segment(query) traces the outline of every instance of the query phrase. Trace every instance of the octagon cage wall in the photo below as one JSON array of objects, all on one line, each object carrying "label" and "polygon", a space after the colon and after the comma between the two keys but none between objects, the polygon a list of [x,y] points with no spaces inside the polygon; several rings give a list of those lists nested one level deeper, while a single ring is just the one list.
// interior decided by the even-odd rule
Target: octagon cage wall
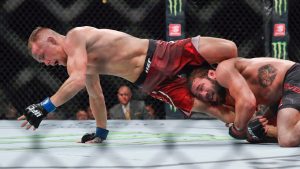
[{"label": "octagon cage wall", "polygon": [[[0,111],[1,117],[8,111],[15,110],[20,115],[23,111],[25,107],[31,104],[40,102],[43,98],[53,95],[67,78],[68,75],[64,67],[57,66],[53,67],[49,66],[45,66],[34,61],[27,51],[27,40],[31,32],[35,27],[40,26],[49,27],[62,34],[66,34],[71,28],[82,26],[92,26],[98,28],[103,28],[112,29],[124,32],[140,38],[155,39],[166,40],[166,1],[160,0],[70,0],[4,0],[0,2],[0,30],[1,34],[0,39],[0,51],[1,55],[0,70],[1,75],[0,88]],[[267,22],[268,18],[268,11],[264,8],[272,1],[262,0],[186,0],[185,10],[185,33],[186,37],[190,37],[199,35],[216,37],[228,39],[233,41],[238,45],[239,56],[244,57],[256,57],[269,56],[268,37],[268,29],[270,29]],[[123,84],[129,85],[133,92],[133,99],[144,100],[151,102],[158,107],[164,107],[163,103],[150,98],[146,95],[140,93],[138,89],[125,80],[117,77],[109,76],[100,76],[106,102],[107,109],[111,107],[118,102],[116,94],[119,86]],[[57,111],[60,119],[73,119],[75,112],[79,109],[86,109],[88,106],[88,96],[86,90],[83,90],[67,103],[60,107]],[[299,55],[299,47],[297,28],[300,27],[297,16],[299,4],[295,0],[291,0],[289,12],[290,40],[290,49],[289,54],[293,56]],[[293,59],[297,61],[296,56]]]}]

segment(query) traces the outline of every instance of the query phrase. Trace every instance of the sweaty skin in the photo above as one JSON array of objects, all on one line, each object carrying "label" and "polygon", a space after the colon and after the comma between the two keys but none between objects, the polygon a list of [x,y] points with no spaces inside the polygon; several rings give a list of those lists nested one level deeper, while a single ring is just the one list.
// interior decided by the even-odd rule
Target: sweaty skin
[{"label": "sweaty skin", "polygon": [[237,58],[233,58],[225,61],[219,64],[216,70],[216,78],[219,83],[223,86],[229,90],[229,94],[233,99],[235,103],[235,109],[236,115],[234,123],[238,128],[245,129],[248,122],[256,110],[256,106],[260,104],[270,106],[276,103],[281,99],[282,93],[283,80],[287,71],[295,62],[269,58],[255,58],[251,59]]},{"label": "sweaty skin", "polygon": [[[88,26],[75,28],[69,31],[66,36],[57,33],[50,29],[44,29],[40,31],[37,38],[31,38],[37,41],[29,41],[28,45],[34,58],[39,62],[52,66],[57,64],[66,66],[68,71],[69,77],[58,90],[50,99],[57,108],[72,98],[81,90],[86,87],[89,95],[89,100],[91,109],[96,120],[97,127],[106,128],[106,110],[104,98],[100,82],[99,75],[111,75],[121,77],[131,82],[135,82],[138,78],[143,70],[146,56],[148,48],[149,40],[137,38],[122,32],[106,29],[98,29]],[[226,59],[237,57],[237,50],[236,46],[233,42],[223,39],[208,37],[202,37],[197,41],[192,38],[192,42],[203,58],[210,64],[218,63]],[[212,111],[212,114],[228,113],[226,109],[212,108],[195,99],[193,107],[194,111]],[[26,125],[28,121],[25,121],[22,126]],[[22,115],[19,119],[26,119]],[[29,125],[25,128],[29,129],[32,125]]]},{"label": "sweaty skin", "polygon": [[[193,84],[191,90],[195,96],[197,96],[202,100],[207,99],[210,101],[214,101],[213,97],[207,97],[208,92],[215,94],[217,90],[212,81],[216,81],[227,90],[224,104],[233,107],[235,112],[234,125],[237,129],[240,135],[245,135],[247,124],[260,105],[270,107],[267,114],[272,115],[270,116],[258,117],[267,131],[267,136],[278,138],[279,145],[285,147],[298,146],[300,143],[299,124],[300,118],[298,107],[297,108],[299,89],[298,84],[299,82],[297,74],[299,71],[299,65],[291,61],[263,57],[265,58],[254,58],[250,59],[242,58],[235,58],[226,60],[220,63],[216,70],[195,69],[194,74],[190,80]],[[280,102],[280,101],[285,100],[281,109],[277,110]],[[273,118],[276,111],[277,119]],[[217,98],[223,98],[219,94]],[[277,122],[277,128],[272,125],[276,125]]]}]

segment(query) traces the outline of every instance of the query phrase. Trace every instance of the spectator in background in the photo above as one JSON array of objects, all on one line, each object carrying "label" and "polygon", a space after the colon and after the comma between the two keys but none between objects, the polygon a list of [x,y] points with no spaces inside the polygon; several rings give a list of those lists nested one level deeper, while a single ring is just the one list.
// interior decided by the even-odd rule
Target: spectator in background
[{"label": "spectator in background", "polygon": [[17,117],[18,116],[16,108],[10,103],[9,103],[5,106],[4,107],[4,112],[3,117],[1,117],[2,119],[11,120],[15,120]]},{"label": "spectator in background", "polygon": [[58,120],[57,114],[53,112],[49,113],[48,112],[46,119],[49,120]]},{"label": "spectator in background", "polygon": [[145,119],[147,120],[151,120],[158,119],[157,113],[153,105],[151,104],[149,104],[145,106],[145,108],[147,112]]},{"label": "spectator in background", "polygon": [[144,117],[146,114],[145,105],[143,101],[132,100],[132,94],[131,90],[128,86],[124,85],[122,85],[118,90],[117,96],[119,101],[119,103],[115,105],[111,108],[109,110],[109,115],[110,119],[124,119],[128,120],[135,119],[144,119]]},{"label": "spectator in background", "polygon": [[88,120],[88,113],[84,110],[81,109],[77,111],[76,114],[76,120]]},{"label": "spectator in background", "polygon": [[147,120],[164,119],[165,119],[165,115],[166,115],[164,111],[164,103],[158,100],[154,99],[150,97],[147,97],[145,100],[145,108],[147,112],[147,113],[144,119]]}]

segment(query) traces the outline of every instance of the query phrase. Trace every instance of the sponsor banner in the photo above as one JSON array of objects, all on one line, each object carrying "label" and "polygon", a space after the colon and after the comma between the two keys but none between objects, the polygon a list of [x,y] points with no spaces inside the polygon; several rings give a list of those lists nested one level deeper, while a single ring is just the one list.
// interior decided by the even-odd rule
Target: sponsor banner
[{"label": "sponsor banner", "polygon": [[166,40],[169,41],[173,41],[186,38],[185,37],[185,15],[184,11],[186,0],[166,0]]},{"label": "sponsor banner", "polygon": [[274,12],[276,14],[280,16],[285,15],[283,14],[287,14],[288,10],[288,0],[273,0]]},{"label": "sponsor banner", "polygon": [[[166,40],[169,41],[174,41],[185,38],[185,14],[184,12],[186,0],[166,0]],[[177,114],[179,116],[175,118],[183,117],[183,113],[177,113],[181,111],[175,108],[174,105],[165,104],[165,112],[167,112],[167,114],[173,115]]]},{"label": "sponsor banner", "polygon": [[287,54],[288,53],[287,50],[287,42],[283,41],[282,42],[278,41],[279,42],[272,42],[272,56],[275,58],[279,59],[283,59],[287,60],[288,59]]},{"label": "sponsor banner", "polygon": [[273,30],[272,37],[272,57],[280,59],[283,59],[288,60],[288,41],[289,37],[288,30],[288,0],[273,0],[273,4],[272,23],[272,32]]},{"label": "sponsor banner", "polygon": [[169,36],[181,36],[182,34],[181,28],[181,24],[169,24]]},{"label": "sponsor banner", "polygon": [[287,35],[286,34],[286,25],[283,23],[277,23],[279,24],[274,24],[273,35],[275,37],[279,37]]}]

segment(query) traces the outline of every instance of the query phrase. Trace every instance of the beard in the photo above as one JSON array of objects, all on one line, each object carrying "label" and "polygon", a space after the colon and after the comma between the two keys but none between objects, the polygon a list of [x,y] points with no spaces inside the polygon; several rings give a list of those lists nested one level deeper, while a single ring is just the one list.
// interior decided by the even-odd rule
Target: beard
[{"label": "beard", "polygon": [[217,97],[216,101],[212,101],[211,104],[215,106],[224,104],[225,103],[226,93],[226,89],[219,84],[216,80],[214,80],[207,78],[212,82],[213,86],[213,87],[216,93]]}]

